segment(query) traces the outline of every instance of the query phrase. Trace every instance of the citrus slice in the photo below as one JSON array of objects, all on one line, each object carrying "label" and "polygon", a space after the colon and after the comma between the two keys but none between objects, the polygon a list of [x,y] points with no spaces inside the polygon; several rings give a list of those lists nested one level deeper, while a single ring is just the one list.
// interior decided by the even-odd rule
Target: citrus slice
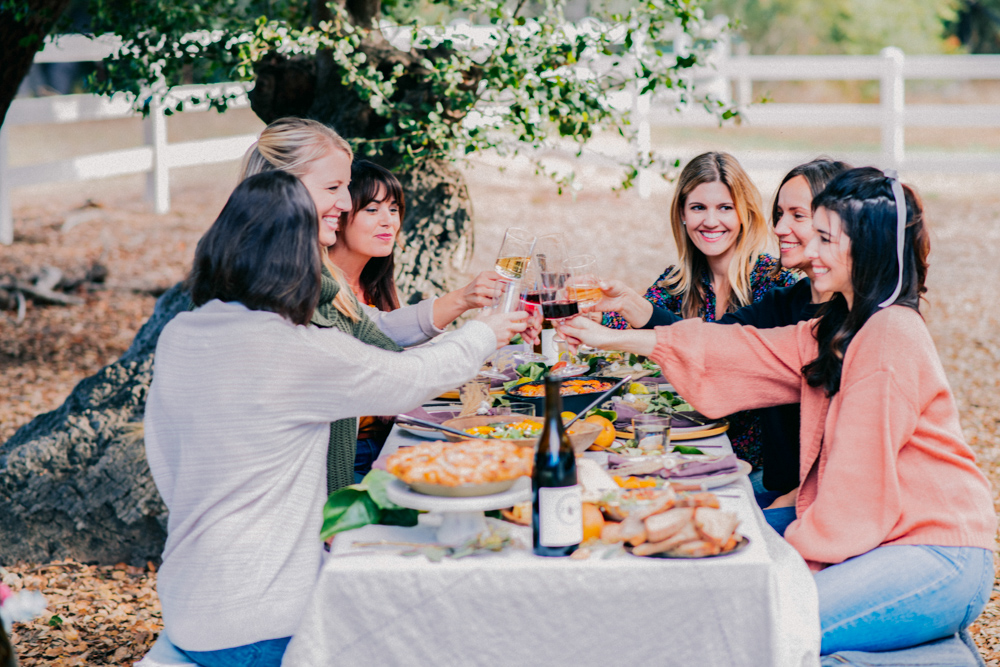
[{"label": "citrus slice", "polygon": [[650,394],[649,390],[646,386],[641,383],[637,382],[632,382],[629,386],[628,393],[633,394]]}]

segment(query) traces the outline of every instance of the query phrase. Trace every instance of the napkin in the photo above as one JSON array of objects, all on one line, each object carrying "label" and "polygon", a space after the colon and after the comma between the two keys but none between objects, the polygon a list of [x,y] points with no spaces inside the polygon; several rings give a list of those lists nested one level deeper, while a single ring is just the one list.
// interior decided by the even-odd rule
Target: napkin
[{"label": "napkin", "polygon": [[501,372],[508,377],[504,380],[489,378],[490,382],[490,388],[493,389],[501,388],[505,382],[516,379],[519,377],[513,368],[509,368]]},{"label": "napkin", "polygon": [[[650,474],[656,474],[666,479],[683,479],[696,478],[733,473],[739,470],[737,457],[733,454],[715,458],[681,459],[675,465],[671,465],[679,460],[674,457],[669,464]],[[610,454],[608,458],[609,467],[612,473],[616,467],[634,463],[634,457],[628,457],[616,454]]]}]

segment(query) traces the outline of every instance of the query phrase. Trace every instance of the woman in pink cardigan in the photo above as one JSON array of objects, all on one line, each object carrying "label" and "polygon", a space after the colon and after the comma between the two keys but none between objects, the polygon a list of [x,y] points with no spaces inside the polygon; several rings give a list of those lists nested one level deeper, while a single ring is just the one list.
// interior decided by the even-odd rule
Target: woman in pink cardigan
[{"label": "woman in pink cardigan", "polygon": [[648,331],[606,329],[580,317],[559,327],[566,338],[604,349],[620,349],[653,357],[680,393],[699,410],[712,418],[736,411],[801,402],[800,488],[796,500],[797,517],[784,535],[814,570],[819,596],[823,655],[842,650],[886,651],[912,646],[956,633],[973,622],[988,601],[994,578],[992,553],[997,525],[989,484],[975,464],[974,454],[963,439],[956,406],[932,340],[918,309],[926,275],[929,240],[918,195],[892,174],[865,167],[840,174],[813,200],[815,239],[807,246],[820,292],[838,292],[815,320],[765,331],[738,325],[719,327],[693,319]]}]

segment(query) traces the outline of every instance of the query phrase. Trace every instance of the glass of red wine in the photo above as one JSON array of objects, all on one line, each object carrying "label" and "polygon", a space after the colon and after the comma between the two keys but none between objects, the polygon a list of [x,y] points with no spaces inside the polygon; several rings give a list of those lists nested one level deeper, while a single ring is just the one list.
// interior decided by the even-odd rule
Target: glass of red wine
[{"label": "glass of red wine", "polygon": [[[575,291],[572,266],[568,263],[561,237],[542,237],[536,245],[536,264],[541,287],[540,302],[543,317],[547,320],[558,321],[576,316],[579,312]],[[576,359],[570,356],[563,364],[557,363],[549,373],[556,377],[569,377],[583,374],[589,370],[589,366],[578,363]]]}]

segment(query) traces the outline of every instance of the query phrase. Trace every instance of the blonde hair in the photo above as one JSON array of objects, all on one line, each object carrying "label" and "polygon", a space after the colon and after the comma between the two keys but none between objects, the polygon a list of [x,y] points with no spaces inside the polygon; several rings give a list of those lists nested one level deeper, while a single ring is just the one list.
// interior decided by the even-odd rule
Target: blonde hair
[{"label": "blonde hair", "polygon": [[[354,154],[350,144],[331,128],[324,124],[314,120],[295,117],[286,117],[274,121],[263,130],[254,144],[245,154],[240,167],[240,181],[259,173],[274,170],[281,170],[300,178],[307,172],[310,164],[333,150],[341,150],[352,162]],[[334,308],[353,321],[359,320],[359,312],[356,300],[340,269],[330,261],[326,249],[322,248],[321,259],[341,288],[333,302]]]},{"label": "blonde hair", "polygon": [[[688,235],[682,220],[687,198],[696,187],[704,183],[721,182],[729,188],[740,224],[733,257],[727,271],[729,286],[728,311],[751,304],[752,297],[751,272],[759,257],[771,245],[771,229],[767,222],[760,193],[738,161],[728,153],[710,152],[694,157],[681,172],[671,206],[671,227],[679,255],[678,266],[658,285],[666,288],[670,294],[682,294],[682,317],[699,317],[705,305],[706,298],[700,277],[709,269],[707,260]],[[724,314],[716,312],[716,319]]]}]

